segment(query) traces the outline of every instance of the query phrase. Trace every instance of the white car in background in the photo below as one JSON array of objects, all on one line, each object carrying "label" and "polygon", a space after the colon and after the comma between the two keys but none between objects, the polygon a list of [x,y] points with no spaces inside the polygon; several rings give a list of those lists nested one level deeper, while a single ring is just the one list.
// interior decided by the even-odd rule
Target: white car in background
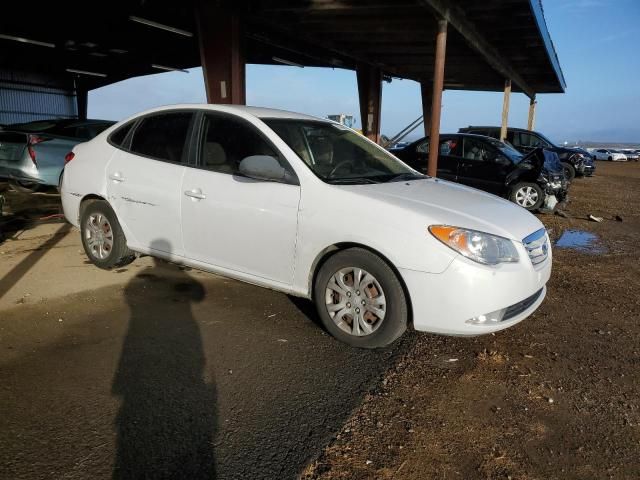
[{"label": "white car in background", "polygon": [[627,161],[627,157],[624,153],[611,149],[596,149],[592,152],[596,160],[619,161]]},{"label": "white car in background", "polygon": [[334,122],[305,115],[269,109],[212,105],[182,105],[155,109],[125,120],[92,140],[75,147],[63,175],[62,200],[67,220],[80,229],[85,253],[96,266],[107,269],[125,265],[143,253],[313,300],[324,325],[331,334],[350,345],[369,348],[384,346],[398,338],[411,323],[416,330],[455,335],[481,335],[510,327],[532,314],[544,299],[552,264],[549,238],[539,219],[511,202],[484,192],[422,175],[355,131]]}]

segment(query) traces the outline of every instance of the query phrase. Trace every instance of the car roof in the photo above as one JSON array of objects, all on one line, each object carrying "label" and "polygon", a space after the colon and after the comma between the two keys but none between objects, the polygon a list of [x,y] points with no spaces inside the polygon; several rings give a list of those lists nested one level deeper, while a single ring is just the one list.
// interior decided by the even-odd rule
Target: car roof
[{"label": "car roof", "polygon": [[278,109],[252,106],[219,104],[174,104],[155,108],[136,114],[131,118],[136,118],[141,115],[157,112],[184,109],[198,109],[233,113],[252,116],[261,119],[270,118],[320,121],[328,123],[335,123],[330,120],[300,113]]},{"label": "car roof", "polygon": [[[471,126],[461,128],[460,130],[479,129],[484,129],[499,130],[502,128],[499,126],[483,126],[469,125]],[[528,130],[523,128],[515,127],[508,127],[507,130],[512,131],[516,131],[532,133],[539,133],[537,132],[532,130]]]}]

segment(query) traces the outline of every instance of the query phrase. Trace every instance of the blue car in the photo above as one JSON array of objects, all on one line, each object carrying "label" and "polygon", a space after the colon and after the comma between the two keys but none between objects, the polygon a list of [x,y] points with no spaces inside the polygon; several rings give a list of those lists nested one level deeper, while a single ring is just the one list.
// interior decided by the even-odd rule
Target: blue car
[{"label": "blue car", "polygon": [[15,189],[25,192],[31,192],[36,191],[44,186],[59,186],[65,162],[65,157],[76,144],[90,140],[116,122],[101,120],[47,120],[18,124],[6,125],[0,128],[0,181],[8,181]]}]

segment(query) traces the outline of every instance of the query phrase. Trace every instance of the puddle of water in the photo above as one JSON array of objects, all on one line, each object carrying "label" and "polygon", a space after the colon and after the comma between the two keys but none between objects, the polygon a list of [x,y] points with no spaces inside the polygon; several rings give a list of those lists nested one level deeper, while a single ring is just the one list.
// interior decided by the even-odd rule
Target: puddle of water
[{"label": "puddle of water", "polygon": [[599,254],[606,253],[606,248],[600,244],[598,236],[589,232],[578,230],[566,230],[556,242],[555,246],[559,248],[567,248],[576,250],[584,253]]}]

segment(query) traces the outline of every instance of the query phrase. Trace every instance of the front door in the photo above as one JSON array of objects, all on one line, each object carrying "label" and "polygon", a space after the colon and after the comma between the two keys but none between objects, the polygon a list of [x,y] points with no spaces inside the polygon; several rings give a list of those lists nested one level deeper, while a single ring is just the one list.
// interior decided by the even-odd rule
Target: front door
[{"label": "front door", "polygon": [[106,169],[108,197],[127,235],[128,242],[131,247],[150,252],[159,252],[182,256],[184,252],[180,222],[181,183],[187,160],[186,141],[193,115],[190,111],[155,114],[143,118],[134,131],[130,140],[126,146],[116,151]]},{"label": "front door", "polygon": [[250,123],[233,115],[209,111],[202,116],[200,139],[198,143],[198,168],[186,168],[182,184],[182,224],[186,254],[190,258],[224,269],[288,285],[292,283],[294,267],[300,185],[253,180],[237,174],[240,160],[253,155],[269,155],[277,158],[285,168],[290,168],[266,138]]},{"label": "front door", "polygon": [[463,141],[462,156],[458,172],[458,182],[501,196],[504,192],[507,173],[512,164],[506,157],[502,157],[495,149],[485,142],[477,138],[469,137],[464,137]]}]

